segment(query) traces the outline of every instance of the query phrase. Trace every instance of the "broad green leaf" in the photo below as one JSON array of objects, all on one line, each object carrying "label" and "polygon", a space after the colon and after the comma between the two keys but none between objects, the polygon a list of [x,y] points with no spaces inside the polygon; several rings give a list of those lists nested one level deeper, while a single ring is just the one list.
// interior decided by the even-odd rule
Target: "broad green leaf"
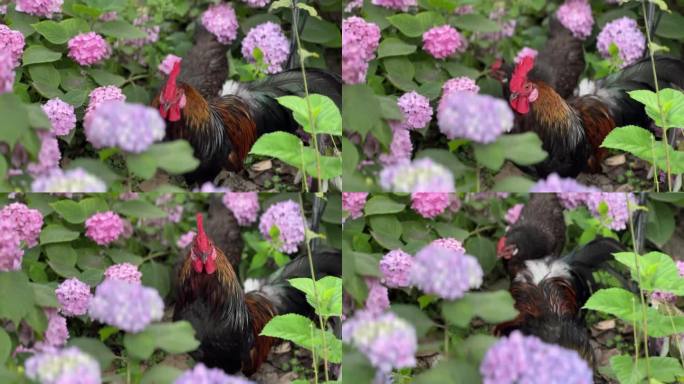
[{"label": "broad green leaf", "polygon": [[73,200],[68,199],[64,199],[51,203],[50,206],[61,216],[68,222],[74,224],[79,224],[85,222],[87,217],[83,209],[79,203]]},{"label": "broad green leaf", "polygon": [[289,279],[290,284],[306,294],[306,298],[310,305],[316,309],[317,314],[328,317],[333,316],[342,316],[342,278],[331,276],[327,276],[316,281],[316,293],[318,297],[318,302],[316,301],[313,286],[313,280],[309,278],[301,278]]},{"label": "broad green leaf", "polygon": [[40,234],[40,244],[42,245],[54,243],[67,242],[71,241],[79,237],[79,232],[70,230],[61,225],[57,224],[50,224],[43,228]]},{"label": "broad green leaf", "polygon": [[88,94],[88,92],[84,90],[69,90],[60,98],[65,102],[71,104],[75,108],[82,107]]},{"label": "broad green leaf", "polygon": [[504,180],[497,181],[495,185],[491,190],[498,192],[505,192],[524,193],[528,192],[533,187],[535,183],[529,179],[521,176],[510,176],[503,179]]},{"label": "broad green leaf", "polygon": [[[311,116],[315,124],[316,133],[323,134],[342,135],[342,120],[340,112],[333,100],[323,95],[313,94],[308,97],[311,107]],[[308,106],[305,98],[297,96],[284,96],[277,99],[280,104],[293,111],[294,118],[304,129],[307,133],[314,133],[310,123]]]},{"label": "broad green leaf", "polygon": [[106,165],[101,161],[91,158],[78,158],[69,162],[68,169],[73,169],[79,167],[85,169],[89,173],[95,175],[103,181],[108,185],[117,180],[121,179],[122,177],[113,171]]},{"label": "broad green leaf", "polygon": [[140,270],[142,274],[142,283],[145,285],[156,289],[162,297],[166,297],[170,290],[171,286],[171,268],[164,264],[158,263],[154,261],[150,261],[143,264]]},{"label": "broad green leaf", "polygon": [[4,329],[0,328],[0,364],[4,365],[5,362],[9,356],[12,348],[12,344],[9,336]]},{"label": "broad green leaf", "polygon": [[27,132],[29,128],[29,117],[27,111],[18,96],[11,93],[0,94],[0,116],[3,116],[0,120],[0,141],[7,142],[11,147],[15,144],[17,140]]},{"label": "broad green leaf", "polygon": [[31,79],[37,83],[49,85],[56,88],[60,86],[61,79],[59,71],[55,68],[53,64],[49,63],[43,63],[29,66],[28,68]]},{"label": "broad green leaf", "polygon": [[[684,277],[680,277],[678,268],[674,260],[666,254],[654,251],[638,257],[640,277],[641,288],[650,291],[657,290],[670,292],[680,296],[684,296]],[[637,280],[634,252],[622,252],[614,255],[616,260],[629,268],[634,280]]]},{"label": "broad green leaf", "polygon": [[[410,60],[406,57],[391,57],[383,60],[383,63],[387,72],[387,78],[400,90],[408,91],[417,89],[417,84],[412,81],[415,74],[415,69]],[[401,115],[399,119],[403,119],[403,115]]]},{"label": "broad green leaf", "polygon": [[[608,134],[601,146],[607,148],[623,150],[632,154],[651,163],[655,161],[659,169],[666,169],[666,155],[661,141],[656,141],[652,134],[645,129],[640,127],[630,125],[615,129]],[[671,167],[673,173],[684,173],[684,152],[670,149]]]},{"label": "broad green leaf", "polygon": [[55,308],[59,307],[55,292],[55,288],[52,286],[42,284],[34,283],[30,283],[34,294],[36,304],[42,307]]},{"label": "broad green leaf", "polygon": [[499,340],[492,335],[482,334],[475,334],[470,336],[457,347],[462,350],[468,360],[479,366],[489,348]]},{"label": "broad green leaf", "polygon": [[532,132],[528,132],[520,134],[501,135],[495,142],[487,144],[474,144],[473,146],[476,159],[482,164],[495,171],[499,169],[503,164],[504,159],[509,159],[514,162],[521,165],[529,165],[538,163],[545,159],[547,154],[542,148],[542,143],[536,133]]},{"label": "broad green leaf", "polygon": [[352,85],[343,85],[343,107],[342,111],[343,121],[343,128],[347,131],[360,133],[363,138],[368,132],[381,123],[381,114],[380,103],[369,86],[365,84],[354,84]]},{"label": "broad green leaf", "polygon": [[318,357],[326,354],[323,350],[323,340],[327,342],[327,355],[330,362],[339,363],[342,361],[342,342],[328,331],[323,331],[316,327],[314,323],[309,319],[303,316],[296,314],[286,314],[277,316],[271,319],[262,330],[261,335],[275,337],[291,341],[300,346],[310,350],[316,348]]},{"label": "broad green leaf", "polygon": [[441,66],[446,69],[450,76],[455,77],[465,76],[475,80],[480,76],[480,72],[473,68],[465,65],[456,61],[448,61],[444,63],[441,63]]},{"label": "broad green leaf", "polygon": [[194,170],[199,164],[199,160],[193,157],[193,149],[187,141],[183,140],[177,140],[171,142],[157,143],[150,146],[145,152],[138,154],[130,154],[126,155],[126,161],[131,171],[137,175],[145,179],[153,177],[158,167],[172,174],[182,174]]},{"label": "broad green leaf", "polygon": [[27,277],[22,271],[12,271],[10,272],[0,272],[0,290],[3,294],[0,297],[0,319],[8,319],[18,326],[20,320],[29,314],[34,304],[34,294]]},{"label": "broad green leaf", "polygon": [[480,14],[476,13],[461,15],[457,16],[452,19],[450,24],[465,30],[476,32],[496,32],[500,30],[500,25],[484,16]]},{"label": "broad green leaf", "polygon": [[435,383],[446,384],[461,384],[480,383],[481,379],[478,369],[475,365],[468,363],[461,359],[448,358],[440,361],[432,368],[416,376],[412,383],[419,384],[431,384]]},{"label": "broad green leaf", "polygon": [[408,55],[415,52],[417,48],[415,45],[409,44],[398,38],[392,37],[388,37],[383,40],[380,44],[378,48],[378,58],[381,58],[393,56],[401,56]]},{"label": "broad green leaf", "polygon": [[36,333],[42,334],[46,331],[48,323],[47,316],[44,311],[44,310],[37,306],[31,306],[28,313],[24,319],[24,320]]},{"label": "broad green leaf", "polygon": [[344,347],[343,361],[341,370],[345,381],[351,383],[370,383],[374,380],[376,373],[375,369],[365,355],[347,344],[345,344]]},{"label": "broad green leaf", "polygon": [[109,71],[101,69],[92,68],[87,71],[90,74],[97,84],[101,86],[112,85],[119,87],[125,82],[124,78]]},{"label": "broad green leaf", "polygon": [[[341,47],[341,32],[338,26],[329,21],[317,18],[307,18],[301,37],[301,40],[312,43],[321,44],[332,48]],[[302,3],[298,3],[298,5],[302,5]]]},{"label": "broad green leaf", "polygon": [[155,347],[172,354],[186,353],[194,350],[198,347],[200,343],[195,337],[195,332],[191,324],[185,320],[171,323],[154,323],[148,326],[143,332],[151,334],[155,342]]},{"label": "broad green leaf", "polygon": [[76,338],[69,338],[68,345],[77,347],[81,350],[94,358],[98,361],[101,370],[107,370],[112,362],[116,357],[104,343],[95,338],[78,337]]},{"label": "broad green leaf", "polygon": [[183,370],[172,366],[164,365],[155,365],[145,371],[140,383],[143,384],[172,384],[176,379],[179,376],[183,373]]},{"label": "broad green leaf", "polygon": [[380,214],[386,214],[397,213],[403,211],[405,207],[405,204],[400,203],[394,200],[389,197],[391,195],[376,195],[368,199],[364,208],[365,215],[368,216]]},{"label": "broad green leaf", "polygon": [[[657,126],[667,128],[684,126],[684,94],[680,91],[670,88],[666,88],[660,90],[657,96],[655,92],[648,90],[638,90],[628,92],[631,97],[645,105],[646,113],[653,119]],[[661,104],[665,121],[662,120],[660,110],[658,106],[658,96]]]},{"label": "broad green leaf", "polygon": [[42,96],[49,99],[58,98],[62,99],[64,96],[64,94],[58,87],[51,84],[41,83],[34,81],[30,85]]},{"label": "broad green leaf", "polygon": [[140,39],[146,37],[146,33],[142,31],[142,30],[123,20],[113,20],[115,21],[110,21],[97,25],[94,30],[104,35],[122,39]]},{"label": "broad green leaf", "polygon": [[155,349],[155,344],[154,335],[143,331],[144,332],[132,333],[125,333],[123,340],[123,344],[129,354],[134,357],[143,360],[149,358]]},{"label": "broad green leaf", "polygon": [[147,201],[143,199],[138,199],[134,200],[130,200],[117,203],[114,207],[115,211],[121,214],[132,217],[152,219],[159,218],[163,218],[167,216],[167,212]]},{"label": "broad green leaf", "polygon": [[647,376],[647,372],[651,372],[651,378],[660,382],[667,383],[675,381],[676,377],[684,377],[684,370],[677,359],[669,357],[649,357],[648,363],[650,370],[647,369],[647,364],[644,358],[638,358],[635,365],[635,358],[628,355],[617,355],[610,358],[610,364],[613,371],[622,384],[637,384],[642,382]]},{"label": "broad green leaf", "polygon": [[411,323],[415,328],[416,334],[419,338],[424,336],[435,324],[425,312],[421,310],[418,306],[406,304],[391,304],[391,311],[395,313],[399,317]]},{"label": "broad green leaf", "polygon": [[476,257],[485,274],[486,274],[492,270],[496,264],[497,260],[496,255],[496,248],[494,243],[491,239],[479,236],[475,236],[467,239],[468,240],[464,244],[468,254]]},{"label": "broad green leaf", "polygon": [[674,213],[670,206],[664,203],[653,201],[649,201],[649,212],[647,219],[646,235],[648,239],[652,241],[659,246],[663,246],[670,240],[675,229],[675,220]]},{"label": "broad green leaf", "polygon": [[50,42],[54,44],[63,44],[67,42],[70,37],[67,30],[60,23],[50,20],[46,20],[31,25],[36,31],[44,37]]},{"label": "broad green leaf", "polygon": [[388,17],[387,20],[401,32],[408,37],[420,37],[425,32],[432,27],[443,23],[444,20],[442,16],[434,12],[421,12],[414,15],[407,13],[401,13]]},{"label": "broad green leaf", "polygon": [[684,16],[674,11],[671,13],[663,13],[657,16],[661,17],[661,18],[657,28],[655,34],[661,37],[674,39],[679,40],[684,39],[684,28],[681,26],[684,25]]},{"label": "broad green leaf", "polygon": [[374,232],[379,233],[383,235],[393,239],[399,239],[402,234],[402,223],[392,213],[387,215],[377,215],[369,217],[369,223],[370,227]]},{"label": "broad green leaf", "polygon": [[41,45],[32,45],[24,50],[23,57],[23,65],[26,66],[31,64],[51,62],[57,61],[61,58],[62,54],[58,52],[53,51]]},{"label": "broad green leaf", "polygon": [[463,298],[442,304],[442,313],[449,322],[460,327],[466,327],[472,318],[476,316],[481,318],[491,324],[495,324],[515,318],[519,312],[514,307],[514,302],[509,292],[504,290],[487,292],[467,292]]},{"label": "broad green leaf", "polygon": [[78,258],[76,252],[70,244],[64,243],[58,243],[56,244],[50,244],[45,247],[45,251],[48,257],[48,263],[53,270],[62,277],[76,277],[81,274],[75,267]]}]

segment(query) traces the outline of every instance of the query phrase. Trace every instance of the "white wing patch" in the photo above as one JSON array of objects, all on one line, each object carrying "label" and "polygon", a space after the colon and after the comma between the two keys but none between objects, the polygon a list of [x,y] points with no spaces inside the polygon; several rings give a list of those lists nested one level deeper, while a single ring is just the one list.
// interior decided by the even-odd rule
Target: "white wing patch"
[{"label": "white wing patch", "polygon": [[558,260],[553,261],[549,263],[549,259],[542,259],[540,260],[529,260],[525,261],[526,269],[515,277],[515,281],[531,283],[537,285],[543,280],[556,277],[571,278],[569,267],[565,262]]},{"label": "white wing patch", "polygon": [[221,97],[222,96],[237,94],[239,89],[239,83],[235,81],[231,80],[229,80],[224,83],[221,93]]}]

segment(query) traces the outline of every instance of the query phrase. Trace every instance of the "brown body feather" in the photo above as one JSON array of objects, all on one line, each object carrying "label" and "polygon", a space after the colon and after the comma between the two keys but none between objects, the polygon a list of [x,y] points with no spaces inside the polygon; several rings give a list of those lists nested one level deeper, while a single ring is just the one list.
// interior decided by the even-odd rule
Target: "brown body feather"
[{"label": "brown body feather", "polygon": [[615,127],[615,123],[608,109],[599,99],[590,96],[586,96],[570,100],[570,104],[578,111],[582,120],[582,124],[585,129],[586,137],[592,149],[591,155],[588,160],[588,171],[596,173],[601,172],[601,165],[608,153],[606,149],[601,147],[604,139]]},{"label": "brown body feather", "polygon": [[252,330],[256,341],[254,347],[251,352],[251,363],[243,368],[243,373],[248,376],[256,372],[267,358],[275,339],[267,336],[261,336],[260,334],[266,324],[277,314],[273,305],[266,296],[258,292],[248,292],[245,298],[252,320]]}]

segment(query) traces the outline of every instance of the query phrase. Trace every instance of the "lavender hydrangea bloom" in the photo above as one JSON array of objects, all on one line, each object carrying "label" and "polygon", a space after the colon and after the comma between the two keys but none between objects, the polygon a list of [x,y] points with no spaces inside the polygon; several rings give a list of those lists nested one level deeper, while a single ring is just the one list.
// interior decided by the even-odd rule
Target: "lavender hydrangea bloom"
[{"label": "lavender hydrangea bloom", "polygon": [[520,216],[522,209],[524,206],[524,204],[517,204],[512,207],[508,209],[504,218],[507,223],[511,225],[517,222]]},{"label": "lavender hydrangea bloom", "polygon": [[357,311],[354,316],[343,323],[342,334],[345,341],[352,344],[368,357],[372,365],[382,373],[388,373],[393,369],[399,368],[414,367],[416,363],[415,355],[417,350],[417,339],[415,330],[409,323],[390,312],[378,316],[366,311]]},{"label": "lavender hydrangea bloom", "polygon": [[555,173],[553,173],[544,180],[539,180],[536,184],[531,187],[530,192],[536,193],[551,192],[549,193],[572,192],[598,192],[599,190],[593,187],[589,187],[578,183],[575,179],[569,178],[562,178]]},{"label": "lavender hydrangea bloom", "polygon": [[58,141],[52,132],[40,131],[39,130],[38,135],[41,141],[41,145],[38,156],[38,163],[33,162],[28,164],[27,169],[30,174],[35,177],[36,176],[48,174],[59,167],[59,163],[61,159],[61,154]]},{"label": "lavender hydrangea bloom", "polygon": [[380,29],[376,24],[367,22],[360,17],[352,16],[343,20],[342,25],[342,75],[343,81],[347,84],[351,84],[364,83],[368,66],[368,62],[374,58],[375,51],[378,47],[381,35]]},{"label": "lavender hydrangea bloom", "polygon": [[423,50],[438,59],[444,59],[458,52],[464,52],[467,47],[467,40],[464,39],[456,29],[448,25],[442,25],[444,26],[434,27],[425,32],[422,36],[423,44]]},{"label": "lavender hydrangea bloom", "polygon": [[228,192],[223,197],[223,203],[233,214],[236,218],[239,225],[244,226],[250,225],[256,221],[259,209],[260,209],[258,197],[258,193],[254,192]]},{"label": "lavender hydrangea bloom", "polygon": [[454,238],[448,237],[446,238],[441,238],[433,240],[430,244],[431,245],[439,246],[450,250],[456,252],[461,253],[465,253],[465,249],[460,241]]},{"label": "lavender hydrangea bloom", "polygon": [[462,297],[477,281],[479,276],[480,283],[483,273],[477,261],[467,260],[472,256],[437,245],[430,244],[422,249],[416,254],[411,274],[411,280],[414,285],[426,293],[435,295],[450,300]]},{"label": "lavender hydrangea bloom", "polygon": [[267,67],[267,73],[274,74],[283,71],[283,65],[288,59],[290,52],[290,46],[287,38],[286,38],[282,29],[279,25],[269,21],[258,25],[250,30],[243,40],[241,53],[246,60],[251,62],[255,62],[254,52],[255,48],[259,48],[263,55],[263,60]]},{"label": "lavender hydrangea bloom", "polygon": [[19,234],[15,229],[15,225],[13,221],[0,218],[0,271],[11,271],[21,269],[21,265],[24,253],[20,246],[21,238]]},{"label": "lavender hydrangea bloom", "polygon": [[393,165],[385,167],[380,173],[380,184],[383,189],[387,191],[400,192],[454,192],[454,181],[452,173],[446,168],[440,164],[434,162],[428,158],[422,158],[412,162],[406,161]]},{"label": "lavender hydrangea bloom", "polygon": [[70,347],[59,350],[53,349],[40,353],[34,355],[25,362],[26,374],[30,379],[37,381],[43,384],[68,384],[72,383],[87,384],[97,384],[101,383],[100,369],[98,362],[92,357],[84,353],[75,347]]},{"label": "lavender hydrangea bloom", "polygon": [[107,102],[98,107],[90,118],[84,122],[86,138],[97,148],[110,147],[118,147],[130,153],[142,153],[152,144],[163,139],[165,134],[165,123],[156,109],[139,104],[130,104],[122,102]]},{"label": "lavender hydrangea bloom", "polygon": [[401,95],[396,103],[401,110],[404,117],[403,123],[410,129],[417,129],[426,127],[432,118],[433,111],[428,98],[413,91]]},{"label": "lavender hydrangea bloom", "polygon": [[223,44],[229,44],[237,37],[238,23],[236,14],[231,4],[223,3],[224,4],[213,5],[208,8],[202,15],[201,19],[202,23],[207,30],[216,36],[218,41]]},{"label": "lavender hydrangea bloom", "polygon": [[385,8],[389,9],[400,10],[404,12],[408,11],[410,7],[414,7],[417,6],[417,0],[372,0],[372,4]]},{"label": "lavender hydrangea bloom", "polygon": [[465,91],[473,93],[478,93],[480,89],[476,84],[475,81],[470,78],[465,76],[453,78],[445,82],[442,87],[442,96],[449,94],[456,91]]},{"label": "lavender hydrangea bloom", "polygon": [[510,108],[505,101],[486,95],[474,94],[467,92],[453,92],[442,97],[438,114],[438,123],[440,131],[445,134],[448,139],[465,138],[483,144],[494,142],[499,136],[513,127],[514,116]]},{"label": "lavender hydrangea bloom", "polygon": [[560,23],[572,33],[574,37],[584,40],[590,35],[594,22],[591,7],[587,0],[567,0],[557,9],[556,16]]},{"label": "lavender hydrangea bloom", "polygon": [[19,236],[21,240],[25,242],[28,247],[33,247],[38,244],[38,238],[40,234],[43,223],[43,216],[39,210],[30,208],[22,203],[15,202],[4,207],[0,211],[0,221],[7,221],[13,224],[14,230]]},{"label": "lavender hydrangea bloom", "polygon": [[43,350],[52,347],[60,347],[66,344],[69,337],[66,318],[60,315],[56,309],[49,308],[44,310],[44,312],[48,320],[48,326],[44,333],[44,339],[36,344],[36,348],[39,350]]},{"label": "lavender hydrangea bloom", "polygon": [[71,170],[64,172],[59,169],[55,169],[46,175],[35,178],[31,186],[32,192],[48,192],[71,193],[87,193],[106,192],[106,186],[104,182],[98,178],[90,174],[81,168],[76,168]]},{"label": "lavender hydrangea bloom", "polygon": [[176,244],[179,248],[183,248],[187,247],[191,244],[194,239],[196,235],[195,231],[191,230],[180,236],[176,243]]},{"label": "lavender hydrangea bloom", "polygon": [[123,281],[134,284],[141,284],[142,273],[138,269],[135,265],[128,263],[122,263],[118,264],[115,264],[109,267],[105,270],[104,275],[106,279],[111,279]]},{"label": "lavender hydrangea bloom", "polygon": [[390,152],[381,154],[379,157],[380,162],[385,166],[397,164],[406,161],[410,161],[412,155],[413,147],[409,130],[406,124],[394,121],[390,121],[389,124],[393,133],[390,145]]},{"label": "lavender hydrangea bloom", "polygon": [[[464,268],[468,277],[469,288],[474,289],[480,287],[483,281],[483,271],[476,258],[468,255],[464,255]],[[465,254],[466,251],[461,242],[453,238],[441,238],[433,241],[428,245],[433,246],[438,246],[461,254]]]},{"label": "lavender hydrangea bloom", "polygon": [[646,47],[646,39],[644,35],[640,30],[636,21],[626,16],[607,23],[597,37],[597,48],[602,57],[606,58],[610,58],[609,47],[614,43],[617,47],[619,51],[619,56],[622,61],[621,67],[623,68],[637,61],[642,57]]},{"label": "lavender hydrangea bloom", "polygon": [[55,135],[60,136],[68,135],[72,129],[74,129],[76,125],[76,118],[73,106],[65,102],[58,98],[54,98],[47,101],[42,107],[43,110],[50,120],[52,127],[52,131]]},{"label": "lavender hydrangea bloom", "polygon": [[574,209],[580,206],[585,204],[586,196],[590,193],[582,192],[565,192],[561,193],[556,194],[561,204],[564,208],[569,210]]},{"label": "lavender hydrangea bloom", "polygon": [[87,66],[98,63],[106,59],[110,56],[112,51],[110,46],[104,38],[95,32],[88,32],[79,34],[69,40],[68,45],[69,51],[68,56],[82,66]]},{"label": "lavender hydrangea bloom", "polygon": [[417,192],[411,194],[411,202],[412,200],[411,208],[425,218],[433,218],[443,213],[450,204],[450,193],[430,192]]},{"label": "lavender hydrangea bloom", "polygon": [[62,11],[63,0],[16,0],[16,11],[30,14],[36,16],[51,18],[54,13],[61,13]]},{"label": "lavender hydrangea bloom", "polygon": [[98,212],[89,217],[85,222],[86,232],[86,236],[94,241],[99,245],[106,245],[117,240],[124,230],[123,221],[119,215],[111,211],[105,212]]},{"label": "lavender hydrangea bloom", "polygon": [[95,109],[104,103],[108,101],[125,101],[126,97],[123,93],[121,89],[112,85],[95,88],[95,89],[89,93],[89,102],[86,111],[86,116],[90,115]]},{"label": "lavender hydrangea bloom", "polygon": [[342,192],[342,209],[348,213],[352,219],[357,219],[363,215],[363,209],[365,206],[367,198],[369,193],[363,192]]},{"label": "lavender hydrangea bloom", "polygon": [[365,308],[368,312],[379,315],[385,312],[390,306],[387,287],[383,286],[377,278],[367,278],[366,281],[369,291],[365,304]]},{"label": "lavender hydrangea bloom", "polygon": [[0,24],[0,51],[6,51],[10,56],[15,66],[19,65],[19,61],[22,57],[25,41],[23,34],[21,32],[14,30],[3,24]]},{"label": "lavender hydrangea bloom", "polygon": [[195,367],[186,371],[177,378],[174,382],[174,384],[253,384],[255,383],[243,377],[228,375],[218,368],[207,368],[203,363],[198,363]]},{"label": "lavender hydrangea bloom", "polygon": [[300,205],[291,200],[288,200],[271,205],[262,215],[259,224],[259,230],[265,239],[272,240],[270,232],[272,227],[277,227],[279,231],[279,251],[290,254],[296,252],[299,246],[305,239],[305,224],[302,218]]},{"label": "lavender hydrangea bloom", "polygon": [[98,286],[88,308],[88,314],[93,319],[132,333],[140,332],[153,321],[162,320],[164,304],[157,290],[137,284],[132,284],[119,280],[107,279]]},{"label": "lavender hydrangea bloom", "polygon": [[627,226],[629,219],[629,202],[635,203],[635,200],[632,194],[622,193],[605,193],[591,193],[585,195],[585,203],[595,217],[600,217],[599,208],[602,202],[605,202],[608,208],[608,216],[610,219],[610,228],[614,230],[624,230]]},{"label": "lavender hydrangea bloom", "polygon": [[410,286],[411,280],[411,271],[413,264],[413,257],[400,249],[396,249],[391,251],[384,255],[379,264],[379,269],[383,276],[382,280],[385,285],[392,288],[401,288]]},{"label": "lavender hydrangea bloom", "polygon": [[587,364],[575,351],[566,349],[557,345],[545,343],[535,336],[524,336],[519,331],[515,331],[508,337],[502,338],[487,351],[480,367],[484,384],[512,384],[517,383],[540,384],[570,383],[577,384],[588,384],[593,382],[592,371]]},{"label": "lavender hydrangea bloom", "polygon": [[89,286],[76,278],[70,278],[60,284],[55,291],[56,296],[60,306],[60,312],[67,316],[80,316],[86,313],[92,297]]},{"label": "lavender hydrangea bloom", "polygon": [[14,70],[16,66],[12,57],[11,53],[0,50],[0,94],[5,93],[12,92],[15,78],[15,70]]}]

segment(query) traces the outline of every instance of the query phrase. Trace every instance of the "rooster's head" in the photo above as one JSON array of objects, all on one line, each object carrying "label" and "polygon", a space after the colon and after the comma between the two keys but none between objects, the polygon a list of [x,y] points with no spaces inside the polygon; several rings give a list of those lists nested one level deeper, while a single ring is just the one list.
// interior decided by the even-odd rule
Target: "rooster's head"
[{"label": "rooster's head", "polygon": [[186,99],[183,88],[177,86],[177,78],[180,72],[180,62],[175,62],[171,72],[159,98],[160,102],[159,111],[162,117],[172,122],[178,121],[181,117],[180,111],[186,105]]},{"label": "rooster's head", "polygon": [[530,56],[525,56],[516,66],[510,81],[509,88],[511,93],[509,100],[511,107],[517,112],[521,114],[525,114],[529,112],[530,104],[537,100],[538,96],[538,91],[536,85],[532,82],[528,81],[527,75],[534,66],[534,58]]},{"label": "rooster's head", "polygon": [[508,239],[506,236],[500,238],[497,244],[496,251],[497,249],[497,257],[502,258],[508,260],[514,257],[518,252],[517,246],[513,243],[509,244]]},{"label": "rooster's head", "polygon": [[217,251],[212,242],[208,237],[203,228],[203,217],[201,213],[197,213],[197,234],[193,241],[190,253],[193,268],[198,273],[206,272],[208,274],[213,274],[216,270]]}]

